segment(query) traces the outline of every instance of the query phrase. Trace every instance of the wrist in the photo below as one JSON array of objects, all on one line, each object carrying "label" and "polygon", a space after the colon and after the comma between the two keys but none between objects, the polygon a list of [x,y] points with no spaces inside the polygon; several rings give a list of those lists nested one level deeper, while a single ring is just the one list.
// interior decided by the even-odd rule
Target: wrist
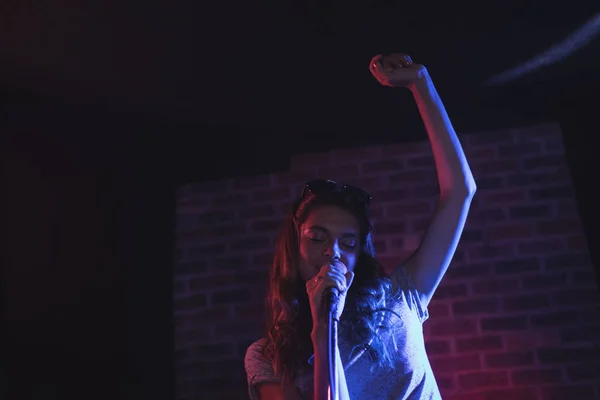
[{"label": "wrist", "polygon": [[315,325],[317,326],[313,326],[313,328],[311,332],[311,338],[313,342],[313,345],[318,345],[320,346],[327,343],[328,339],[328,326],[326,325]]},{"label": "wrist", "polygon": [[424,67],[423,70],[419,72],[419,75],[416,81],[410,84],[409,88],[413,94],[420,94],[428,92],[431,88],[432,82],[431,78],[429,75],[427,70]]}]

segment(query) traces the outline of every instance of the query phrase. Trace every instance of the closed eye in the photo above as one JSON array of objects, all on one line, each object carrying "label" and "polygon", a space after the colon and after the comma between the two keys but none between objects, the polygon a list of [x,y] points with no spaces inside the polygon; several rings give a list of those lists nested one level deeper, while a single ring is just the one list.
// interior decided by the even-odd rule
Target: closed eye
[{"label": "closed eye", "polygon": [[[340,244],[344,247],[349,249],[352,250],[356,249],[357,244],[357,240],[345,240],[347,241],[342,241]],[[324,243],[327,239],[320,238],[316,237],[312,237],[308,239],[314,243]]]}]

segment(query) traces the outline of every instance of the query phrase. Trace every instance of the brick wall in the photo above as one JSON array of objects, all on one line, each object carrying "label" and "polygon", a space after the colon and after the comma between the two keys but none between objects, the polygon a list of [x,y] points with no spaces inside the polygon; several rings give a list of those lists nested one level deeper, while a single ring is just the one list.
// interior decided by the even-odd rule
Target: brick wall
[{"label": "brick wall", "polygon": [[[479,187],[457,254],[430,307],[430,320],[423,324],[431,362],[445,399],[600,399],[600,298],[578,214],[558,124],[543,125],[460,136]],[[298,195],[305,180],[320,177],[346,181],[365,187],[374,197],[373,209],[376,220],[376,246],[381,259],[388,269],[416,248],[437,196],[437,185],[430,145],[426,142],[370,147],[293,157],[290,171],[241,179],[194,183],[180,188],[176,250],[175,302],[176,360],[178,399],[247,399],[243,359],[246,347],[261,334],[262,305],[273,241],[287,205]]]}]

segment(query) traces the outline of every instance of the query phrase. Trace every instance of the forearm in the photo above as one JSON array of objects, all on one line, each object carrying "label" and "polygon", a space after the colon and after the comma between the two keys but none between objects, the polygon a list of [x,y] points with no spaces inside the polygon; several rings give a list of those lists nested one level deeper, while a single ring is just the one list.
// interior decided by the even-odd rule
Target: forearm
[{"label": "forearm", "polygon": [[[328,357],[329,341],[326,329],[317,333],[313,332],[312,336],[314,351],[314,400],[330,400],[329,385],[329,361]],[[335,364],[337,380],[338,399],[330,399],[333,400],[350,400],[343,366],[338,347],[335,350]]]},{"label": "forearm", "polygon": [[457,193],[472,193],[475,188],[475,182],[459,140],[456,134],[443,104],[429,75],[425,72],[419,80],[409,88],[413,94],[430,140],[437,170],[441,197]]}]

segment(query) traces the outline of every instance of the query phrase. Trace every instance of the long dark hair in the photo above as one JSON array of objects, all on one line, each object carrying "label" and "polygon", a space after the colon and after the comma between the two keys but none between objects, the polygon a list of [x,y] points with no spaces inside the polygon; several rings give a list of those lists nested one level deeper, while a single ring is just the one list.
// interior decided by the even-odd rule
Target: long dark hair
[{"label": "long dark hair", "polygon": [[340,335],[344,335],[356,348],[364,347],[376,366],[393,366],[389,347],[379,333],[389,329],[389,318],[381,317],[394,312],[388,307],[399,298],[392,290],[392,283],[375,257],[375,250],[372,239],[373,227],[366,205],[352,201],[338,192],[320,194],[304,193],[293,205],[277,241],[270,277],[270,281],[266,303],[266,343],[263,354],[272,361],[275,375],[282,378],[282,383],[293,381],[297,373],[308,367],[308,361],[313,351],[310,335],[312,328],[312,321],[309,302],[304,283],[299,274],[299,229],[315,206],[330,205],[338,206],[350,212],[358,219],[360,226],[361,246],[354,272],[355,276],[347,295],[345,307],[340,322]]}]

